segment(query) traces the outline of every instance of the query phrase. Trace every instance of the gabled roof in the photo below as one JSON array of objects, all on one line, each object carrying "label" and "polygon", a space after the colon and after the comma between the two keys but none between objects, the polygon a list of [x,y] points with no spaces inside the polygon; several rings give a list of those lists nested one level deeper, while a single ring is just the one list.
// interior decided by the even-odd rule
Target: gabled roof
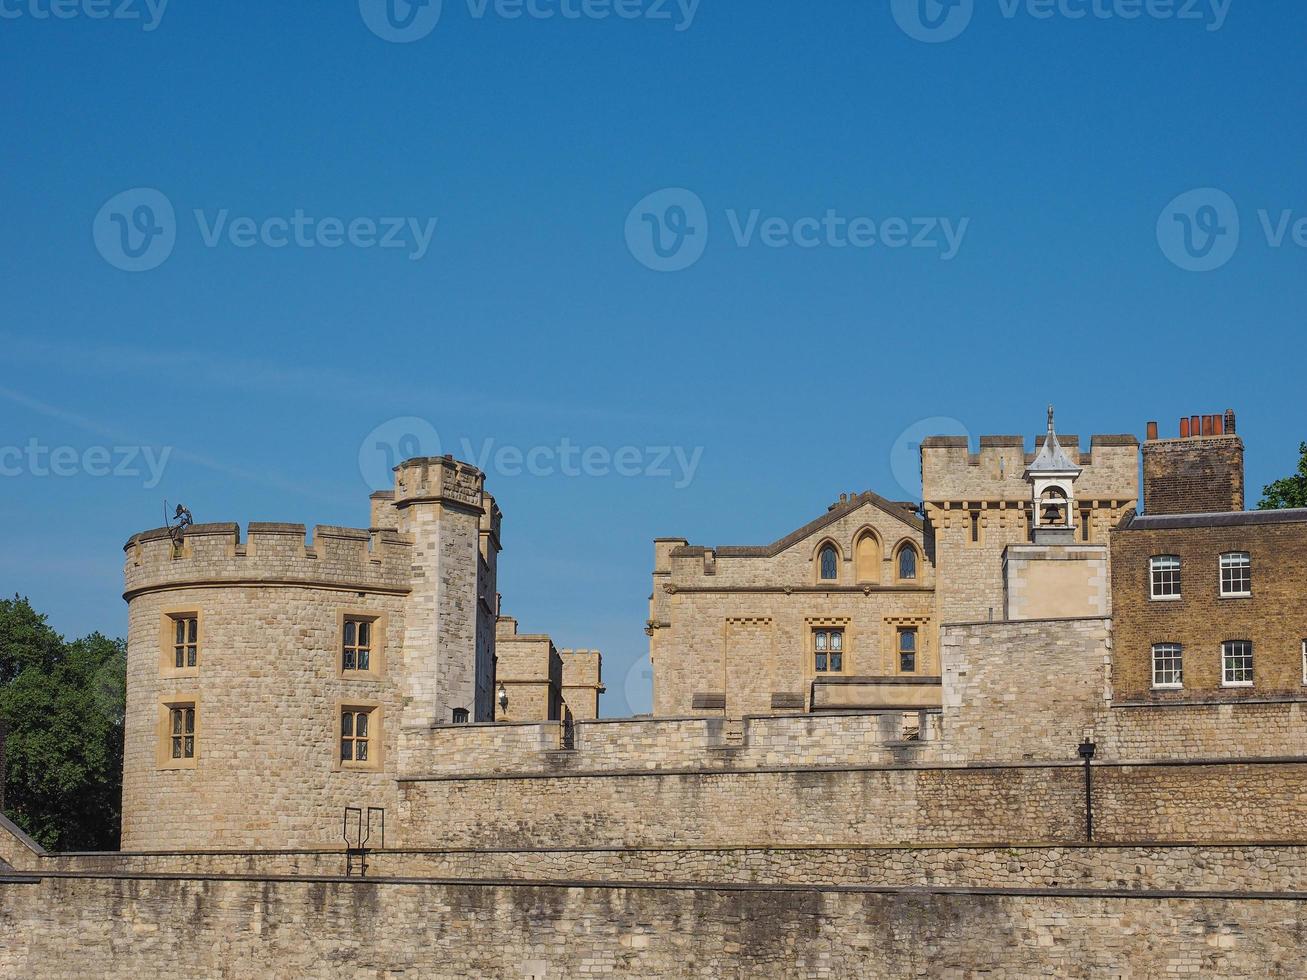
[{"label": "gabled roof", "polygon": [[[769,545],[761,546],[723,546],[712,549],[718,557],[773,557],[840,520],[864,506],[869,504],[881,510],[896,520],[917,531],[923,530],[924,526],[914,503],[891,501],[871,491],[864,491],[834,505],[823,515]],[[710,549],[699,545],[686,545],[672,550],[671,557],[690,557],[700,555]]]}]

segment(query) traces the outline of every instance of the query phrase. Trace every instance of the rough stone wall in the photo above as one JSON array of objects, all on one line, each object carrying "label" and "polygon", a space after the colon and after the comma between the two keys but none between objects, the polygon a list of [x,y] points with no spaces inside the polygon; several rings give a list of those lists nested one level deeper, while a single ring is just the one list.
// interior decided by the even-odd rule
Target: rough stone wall
[{"label": "rough stone wall", "polygon": [[1147,441],[1143,445],[1144,495],[1144,510],[1151,515],[1161,515],[1240,511],[1244,509],[1244,446],[1237,434]]},{"label": "rough stone wall", "polygon": [[1107,666],[1111,651],[1111,620],[1097,619],[1029,621],[948,626],[943,634],[944,702],[942,758],[951,761],[1076,759],[1076,746],[1099,726],[1105,709]]},{"label": "rough stone wall", "polygon": [[[373,851],[368,858],[368,876],[478,881],[569,881],[671,883],[978,888],[1110,888],[1140,890],[1287,892],[1307,890],[1307,847],[1290,845],[1031,845],[1016,843],[1002,846],[871,847],[859,846],[599,848],[581,846],[548,850],[450,849]],[[338,850],[326,851],[89,854],[55,855],[15,865],[32,872],[207,875],[334,876],[344,873],[346,856]]]},{"label": "rough stone wall", "polygon": [[[937,639],[933,616],[934,571],[924,556],[924,542],[919,524],[906,509],[860,496],[837,506],[829,523],[762,548],[687,548],[677,541],[659,541],[655,546],[654,596],[651,605],[651,652],[655,674],[654,715],[708,714],[738,718],[746,714],[802,709],[811,706],[811,686],[816,674],[811,656],[811,632],[818,624],[845,628],[845,678],[876,678],[899,675],[894,641],[896,620],[919,627],[921,643],[916,675],[937,676]],[[836,544],[840,557],[836,582],[819,580],[815,555],[826,541]],[[897,549],[908,543],[918,550],[917,578],[906,582],[897,578]],[[869,530],[874,537],[875,559],[858,570],[857,543]]]},{"label": "rough stone wall", "polygon": [[[1005,842],[1073,843],[1084,839],[1084,768],[1074,762],[1058,765],[766,771],[425,779],[402,781],[398,818],[405,847],[565,848],[582,839],[596,846],[735,845],[918,844]],[[1307,799],[1300,793],[1305,763],[1230,762],[1187,766],[1162,763],[1094,767],[1095,840],[1124,843],[1307,841]]]},{"label": "rough stone wall", "polygon": [[468,710],[471,721],[493,721],[493,691],[480,689],[486,680],[478,669],[482,630],[494,628],[485,624],[479,585],[481,566],[481,520],[485,507],[483,474],[471,467],[445,458],[410,460],[398,468],[395,505],[400,511],[400,526],[414,541],[412,583],[404,645],[406,658],[404,727],[418,729],[452,721],[454,709]]},{"label": "rough stone wall", "polygon": [[[339,838],[342,807],[349,805],[391,805],[396,796],[394,781],[401,697],[394,664],[377,680],[344,679],[338,669],[339,615],[344,609],[389,615],[387,642],[398,650],[404,611],[399,598],[300,588],[170,590],[137,597],[130,605],[123,799],[123,847],[287,846],[326,843]],[[159,669],[159,632],[164,608],[192,606],[204,615],[199,669],[195,677],[161,677]],[[339,766],[339,712],[341,704],[381,705],[381,768],[376,771],[345,770]],[[160,704],[195,700],[197,723],[195,767],[175,770],[160,764]]]},{"label": "rough stone wall", "polygon": [[7,939],[0,947],[0,975],[28,977],[338,977],[383,976],[546,978],[587,976],[896,978],[907,976],[984,976],[994,978],[1207,975],[1287,978],[1298,975],[1307,908],[1302,901],[1082,894],[969,894],[722,886],[686,892],[658,887],[483,885],[416,882],[48,878],[34,884],[0,885],[0,919]]},{"label": "rough stone wall", "polygon": [[1307,704],[1295,702],[1261,704],[1171,705],[1152,707],[1111,707],[1099,732],[1106,732],[1105,745],[1115,758],[1126,760],[1153,759],[1184,759],[1300,755],[1307,744]]},{"label": "rough stone wall", "polygon": [[[1130,528],[1114,531],[1112,549],[1115,649],[1113,682],[1116,699],[1127,701],[1234,701],[1271,698],[1305,698],[1303,648],[1307,633],[1307,528],[1307,522],[1168,529]],[[1235,638],[1254,642],[1254,683],[1252,687],[1222,687],[1221,643]],[[1151,646],[1157,643],[1181,643],[1184,651],[1184,687],[1180,690],[1152,689]],[[1235,551],[1249,552],[1252,560],[1252,597],[1220,598],[1220,554]],[[1149,558],[1160,554],[1181,558],[1181,600],[1150,600]]]},{"label": "rough stone wall", "polygon": [[599,699],[604,690],[602,679],[602,656],[599,650],[567,650],[560,651],[563,663],[563,699],[573,718],[578,720],[599,718]]},{"label": "rough stone wall", "polygon": [[508,722],[560,720],[561,716],[562,697],[563,661],[548,635],[511,633],[501,627],[496,640],[496,682],[504,686],[508,700],[507,707],[496,704],[496,720]]},{"label": "rough stone wall", "polygon": [[[1002,555],[1006,546],[1025,544],[1030,540],[1031,487],[1023,477],[1026,465],[1034,459],[1021,436],[984,436],[978,453],[971,453],[965,437],[933,437],[923,441],[921,451],[924,499],[930,545],[934,554],[938,578],[938,615],[941,623],[976,622],[1002,618],[1004,606]],[[1090,543],[1106,543],[1109,529],[1138,501],[1138,442],[1133,436],[1095,435],[1089,453],[1079,453],[1079,437],[1059,435],[1059,442],[1084,470],[1075,483],[1076,539],[1083,542],[1082,523],[1088,516]],[[979,541],[972,541],[971,514],[978,514]]]}]

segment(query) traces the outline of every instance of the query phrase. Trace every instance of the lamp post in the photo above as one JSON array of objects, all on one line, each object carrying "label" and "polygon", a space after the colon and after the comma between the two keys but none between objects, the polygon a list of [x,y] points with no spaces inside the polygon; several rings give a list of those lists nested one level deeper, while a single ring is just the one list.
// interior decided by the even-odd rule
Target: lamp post
[{"label": "lamp post", "polygon": [[1096,752],[1096,744],[1087,738],[1078,746],[1078,755],[1084,761],[1085,771],[1085,821],[1087,842],[1092,843],[1093,839],[1092,769],[1091,764]]},{"label": "lamp post", "polygon": [[506,711],[508,706],[509,700],[507,690],[502,682],[498,685],[497,696],[498,704],[502,712]]}]

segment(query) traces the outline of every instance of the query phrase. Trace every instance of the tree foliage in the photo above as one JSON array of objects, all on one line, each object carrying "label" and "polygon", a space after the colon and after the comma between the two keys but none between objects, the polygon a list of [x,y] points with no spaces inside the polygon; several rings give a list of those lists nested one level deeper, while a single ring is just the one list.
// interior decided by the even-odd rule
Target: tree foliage
[{"label": "tree foliage", "polygon": [[6,815],[49,850],[116,850],[119,841],[125,678],[125,643],[96,633],[71,642],[65,641],[25,599],[0,600],[0,718],[7,726],[5,802]]},{"label": "tree foliage", "polygon": [[1276,481],[1265,487],[1259,509],[1265,510],[1291,508],[1307,508],[1307,442],[1300,444],[1300,460],[1295,474]]}]

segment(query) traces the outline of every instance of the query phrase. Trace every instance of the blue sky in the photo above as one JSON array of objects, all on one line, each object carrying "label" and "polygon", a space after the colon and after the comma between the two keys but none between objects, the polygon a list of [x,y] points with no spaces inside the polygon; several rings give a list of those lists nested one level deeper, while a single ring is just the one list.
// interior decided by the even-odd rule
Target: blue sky
[{"label": "blue sky", "polygon": [[[1301,383],[1307,256],[1303,51],[1307,6],[1292,3],[977,0],[950,10],[924,0],[951,40],[929,32],[912,2],[701,2],[695,6],[624,0],[630,18],[594,16],[612,6],[536,0],[537,16],[474,0],[445,0],[440,12],[377,0],[338,3],[111,5],[72,0],[53,18],[47,0],[0,0],[3,315],[0,322],[2,448],[0,498],[7,520],[0,588],[28,595],[63,632],[124,632],[120,547],[132,532],[159,524],[163,500],[186,502],[198,519],[363,525],[378,440],[404,445],[417,417],[447,452],[491,453],[489,484],[506,513],[501,579],[506,611],[564,645],[603,648],[610,715],[647,708],[644,632],[653,536],[678,535],[708,544],[769,542],[814,516],[844,490],[914,497],[910,443],[924,431],[1034,434],[1051,400],[1068,432],[1143,432],[1145,421],[1237,409],[1254,489],[1292,469],[1305,426]],[[144,460],[114,454],[119,446],[172,448],[157,484]],[[658,271],[653,232],[684,251],[680,271]],[[581,476],[563,473],[562,445],[593,452]],[[57,477],[27,449],[68,449]],[[425,37],[384,40],[411,13]],[[518,473],[513,454],[538,448],[534,473]],[[138,272],[121,243],[151,245]]]}]

